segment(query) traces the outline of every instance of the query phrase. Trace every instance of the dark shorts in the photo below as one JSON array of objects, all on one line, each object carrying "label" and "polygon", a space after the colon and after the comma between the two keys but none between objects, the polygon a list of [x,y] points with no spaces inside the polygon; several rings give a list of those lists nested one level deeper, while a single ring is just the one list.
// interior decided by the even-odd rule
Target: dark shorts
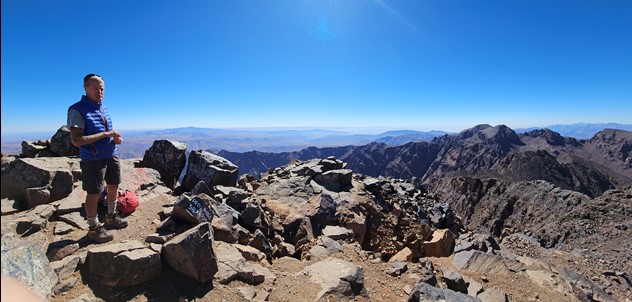
[{"label": "dark shorts", "polygon": [[88,161],[80,161],[80,167],[82,171],[82,188],[89,194],[100,194],[104,188],[104,182],[109,185],[118,185],[121,181],[120,163],[118,157],[112,157],[114,158],[100,160]]}]

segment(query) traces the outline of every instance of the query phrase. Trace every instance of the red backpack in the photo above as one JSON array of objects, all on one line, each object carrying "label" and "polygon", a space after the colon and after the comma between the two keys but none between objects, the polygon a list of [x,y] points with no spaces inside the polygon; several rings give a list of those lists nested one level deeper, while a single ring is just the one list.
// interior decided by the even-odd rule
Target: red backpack
[{"label": "red backpack", "polygon": [[[119,213],[123,214],[127,214],[131,213],[138,207],[139,203],[139,199],[136,193],[132,191],[128,190],[119,190],[117,198],[117,209]],[[107,195],[107,189],[104,190],[101,195],[100,200],[103,206],[108,206],[106,205]]]}]

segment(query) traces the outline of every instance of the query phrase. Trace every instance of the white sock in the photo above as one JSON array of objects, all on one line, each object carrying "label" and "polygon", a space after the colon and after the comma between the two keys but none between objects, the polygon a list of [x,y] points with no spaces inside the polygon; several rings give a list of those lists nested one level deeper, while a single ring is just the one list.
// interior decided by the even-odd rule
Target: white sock
[{"label": "white sock", "polygon": [[114,213],[116,208],[116,201],[112,202],[107,201],[107,210],[108,215],[110,215]]},{"label": "white sock", "polygon": [[95,217],[85,217],[87,218],[87,222],[89,226],[95,226],[97,225],[99,221],[97,216],[93,216]]}]

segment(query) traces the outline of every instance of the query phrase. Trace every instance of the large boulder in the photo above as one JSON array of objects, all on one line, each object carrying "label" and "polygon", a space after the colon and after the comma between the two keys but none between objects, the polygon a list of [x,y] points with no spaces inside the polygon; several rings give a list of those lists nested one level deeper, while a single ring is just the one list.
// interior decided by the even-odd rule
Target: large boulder
[{"label": "large boulder", "polygon": [[56,133],[52,137],[50,143],[50,147],[51,151],[60,156],[74,156],[79,155],[79,148],[73,145],[72,143],[70,131],[65,124],[58,129]]},{"label": "large boulder", "polygon": [[214,246],[215,246],[213,233],[211,225],[207,222],[199,224],[195,227],[173,238],[163,246],[162,254],[168,264],[175,270],[202,283],[210,281],[218,271],[218,261]]},{"label": "large boulder", "polygon": [[186,163],[186,144],[180,142],[168,140],[156,140],[150,148],[146,151],[142,160],[139,164],[139,167],[147,167],[155,169],[160,173],[162,181],[164,182],[166,186],[173,189],[176,185]]},{"label": "large boulder", "polygon": [[22,158],[2,163],[1,194],[2,198],[8,198],[17,200],[23,209],[29,209],[38,205],[47,203],[67,197],[72,191],[74,187],[74,183],[80,174],[79,159],[75,159],[63,157],[47,157],[45,158]]},{"label": "large boulder", "polygon": [[88,251],[86,261],[90,274],[98,279],[101,284],[111,287],[125,287],[137,285],[159,277],[162,271],[162,266],[160,254],[146,247],[138,241],[133,240],[128,242],[100,246],[93,248]]},{"label": "large boulder", "polygon": [[58,277],[53,270],[46,256],[44,247],[39,244],[33,243],[10,235],[6,235],[1,238],[2,272],[2,276],[10,276],[19,280],[27,286],[37,295],[44,298],[50,298],[53,293],[53,287],[58,283]]},{"label": "large boulder", "polygon": [[337,300],[350,300],[351,297],[358,295],[368,296],[367,292],[364,286],[364,273],[363,268],[347,261],[335,258],[329,258],[320,261],[306,267],[300,274],[308,277],[308,282],[315,284],[322,289],[314,297],[310,297],[315,301],[320,299],[325,296],[333,298]]},{"label": "large boulder", "polygon": [[202,179],[208,186],[224,185],[225,186],[236,186],[239,170],[237,166],[224,158],[203,150],[196,150],[190,152],[188,167],[182,184],[185,189],[189,191]]},{"label": "large boulder", "polygon": [[35,141],[22,141],[21,146],[22,146],[21,157],[32,158],[38,157],[38,155],[48,147],[45,142]]}]

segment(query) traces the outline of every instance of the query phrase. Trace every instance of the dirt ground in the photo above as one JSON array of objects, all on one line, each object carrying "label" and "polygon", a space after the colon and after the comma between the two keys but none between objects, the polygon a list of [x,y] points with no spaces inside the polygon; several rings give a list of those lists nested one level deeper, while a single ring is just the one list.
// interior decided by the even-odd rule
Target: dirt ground
[{"label": "dirt ground", "polygon": [[[215,284],[202,284],[173,270],[165,264],[160,278],[130,288],[111,288],[101,285],[89,276],[86,269],[77,270],[71,277],[61,282],[77,280],[70,290],[53,296],[50,301],[69,301],[79,297],[90,297],[94,301],[101,299],[108,301],[246,301],[257,300],[278,301],[312,301],[316,294],[320,290],[317,286],[301,281],[298,275],[304,267],[317,261],[318,259],[300,260],[281,258],[269,263],[261,263],[276,275],[277,279],[273,282],[268,280],[258,285],[250,285],[236,280],[227,285]],[[390,264],[373,258],[355,243],[343,243],[343,251],[332,256],[355,263],[363,268],[365,287],[369,295],[352,297],[348,301],[373,301],[384,302],[407,301],[409,295],[419,279],[420,263],[408,263],[408,271],[396,277],[387,274]],[[495,275],[479,275],[461,272],[486,288],[496,288],[505,292],[510,301],[577,301],[574,297],[566,296],[552,289],[550,284],[541,286],[536,284],[523,274]],[[135,212],[127,217],[130,226],[121,230],[112,230],[115,236],[114,242],[133,240],[144,242],[147,235],[155,232],[156,222],[160,217],[164,204],[174,203],[175,197],[162,195],[153,199],[142,202]],[[566,266],[570,263],[579,263],[577,259],[569,260],[565,253],[543,253],[535,256],[554,267]],[[450,257],[444,258],[430,258],[434,266],[439,281],[442,268],[446,267],[459,271],[453,264]],[[85,242],[85,231],[75,230],[63,238]],[[44,232],[50,242],[55,241],[52,231],[56,222],[52,221]],[[90,244],[82,247],[78,254],[96,245]],[[320,301],[337,301],[341,299],[325,297]],[[621,301],[625,299],[620,295]],[[440,282],[440,286],[446,286]]]}]

